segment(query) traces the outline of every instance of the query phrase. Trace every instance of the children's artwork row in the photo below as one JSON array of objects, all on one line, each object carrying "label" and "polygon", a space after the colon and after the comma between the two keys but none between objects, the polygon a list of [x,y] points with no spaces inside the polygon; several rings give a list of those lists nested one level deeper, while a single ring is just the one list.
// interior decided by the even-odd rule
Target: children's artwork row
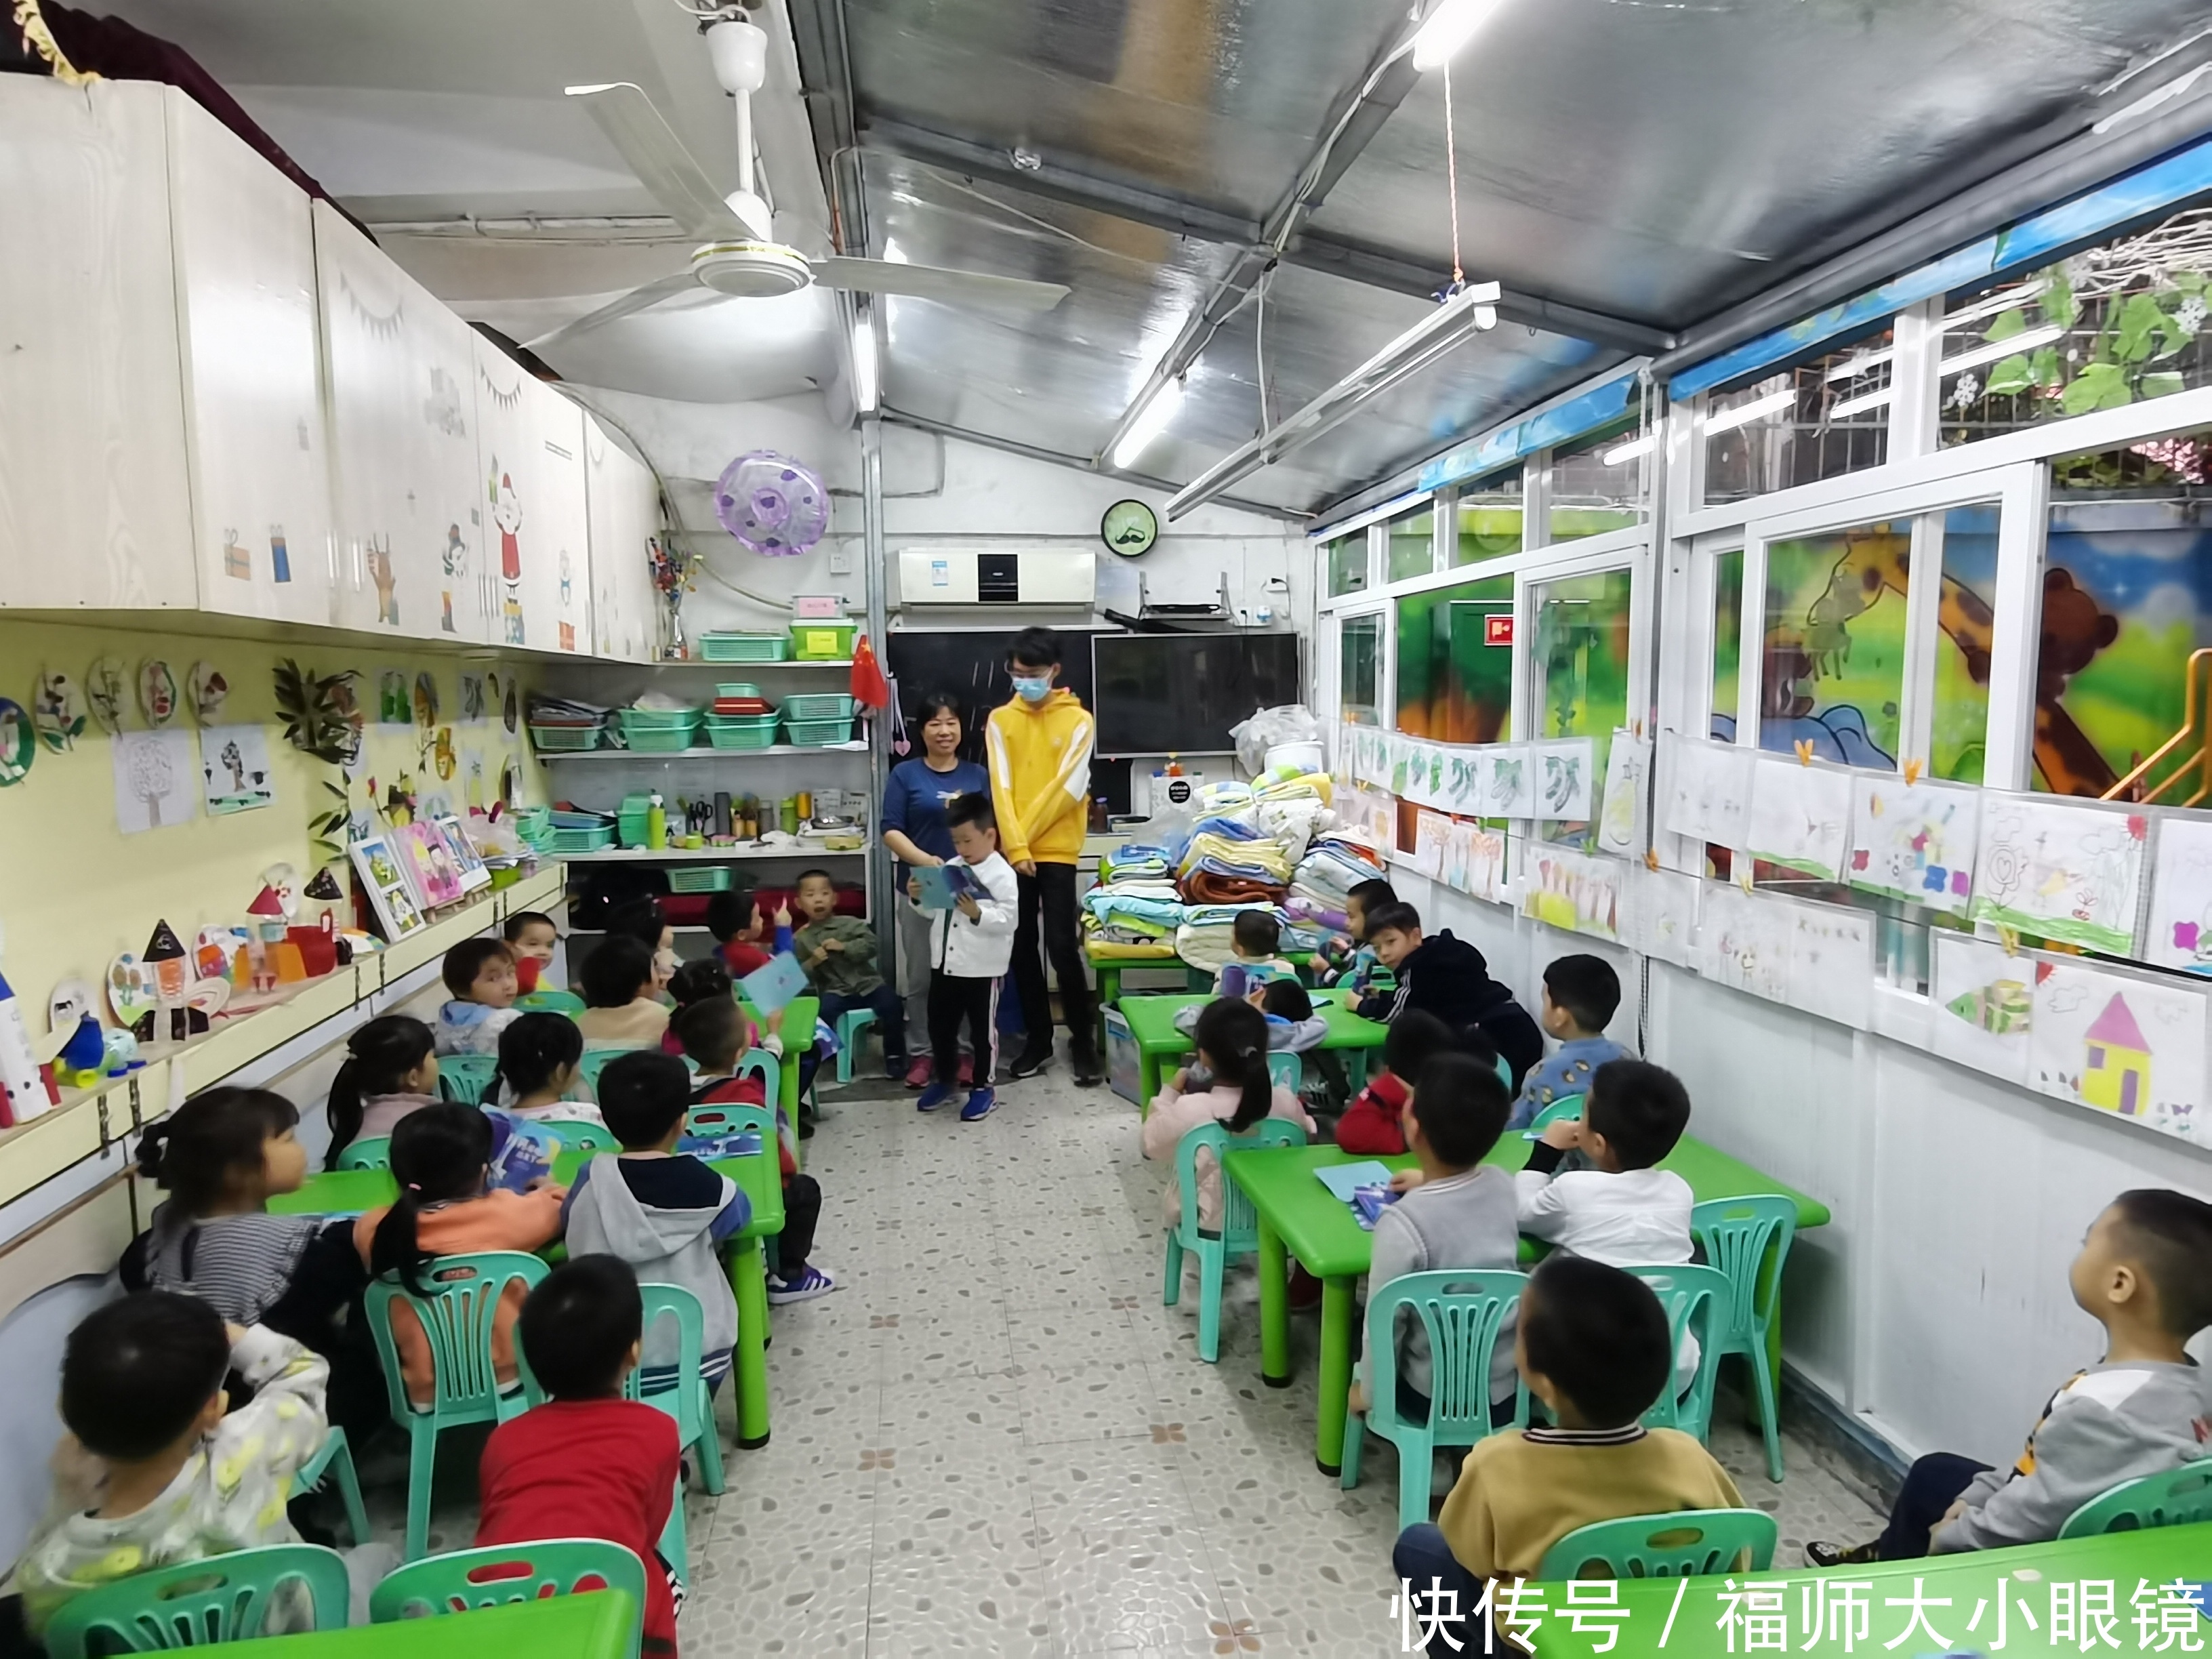
[{"label": "children's artwork row", "polygon": [[2193,973],[2212,975],[2212,813],[2002,791],[1845,768],[1724,744],[1667,735],[1660,744],[1659,823],[1668,831],[1869,892],[2051,940]]},{"label": "children's artwork row", "polygon": [[1596,746],[1589,737],[1531,743],[1468,746],[1437,744],[1371,726],[1347,725],[1340,728],[1340,767],[1347,781],[1367,784],[1419,805],[1470,817],[1499,819],[1589,822],[1599,792],[1593,775]]},{"label": "children's artwork row", "polygon": [[451,815],[398,827],[351,844],[350,855],[387,940],[404,939],[428,925],[428,912],[458,901],[492,881],[491,872],[460,818]]}]

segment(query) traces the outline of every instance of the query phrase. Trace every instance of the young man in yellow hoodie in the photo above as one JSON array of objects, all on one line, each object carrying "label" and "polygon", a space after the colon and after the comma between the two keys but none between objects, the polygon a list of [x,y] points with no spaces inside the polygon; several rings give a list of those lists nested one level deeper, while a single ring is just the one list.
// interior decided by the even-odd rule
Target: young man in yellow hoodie
[{"label": "young man in yellow hoodie", "polygon": [[1018,924],[1012,963],[1027,1035],[1024,1050],[1010,1069],[1018,1079],[1043,1071],[1052,1057],[1052,1019],[1040,939],[1059,982],[1077,1084],[1091,1087],[1103,1081],[1078,925],[1077,866],[1085,833],[1089,772],[1094,744],[1095,723],[1075,694],[1056,684],[1062,664],[1062,647],[1054,630],[1032,627],[1019,633],[1010,649],[1008,668],[1016,695],[988,716],[986,752],[1002,852],[1018,876]]}]

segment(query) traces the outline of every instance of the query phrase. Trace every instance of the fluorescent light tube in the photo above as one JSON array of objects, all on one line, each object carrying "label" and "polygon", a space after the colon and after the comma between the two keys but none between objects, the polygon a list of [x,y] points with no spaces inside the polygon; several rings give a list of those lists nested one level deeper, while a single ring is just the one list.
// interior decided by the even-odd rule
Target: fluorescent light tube
[{"label": "fluorescent light tube", "polygon": [[2047,286],[2045,280],[2037,278],[2000,291],[1942,318],[1936,331],[1939,334],[1950,331],[1964,325],[2017,307],[2043,293]]},{"label": "fluorescent light tube", "polygon": [[1971,368],[2033,349],[2060,339],[2067,331],[2063,325],[2053,324],[2021,331],[1999,341],[1983,343],[1970,349],[1940,360],[1939,374],[1947,377]]},{"label": "fluorescent light tube", "polygon": [[878,398],[878,368],[877,342],[871,317],[864,314],[854,319],[853,337],[854,381],[854,401],[857,411],[864,415],[875,411]]},{"label": "fluorescent light tube", "polygon": [[1178,411],[1184,395],[1183,381],[1178,378],[1166,381],[1134,417],[1112,452],[1112,465],[1118,470],[1131,466],[1147,447],[1165,430]]},{"label": "fluorescent light tube", "polygon": [[1832,422],[1843,419],[1886,405],[1893,400],[1893,390],[1886,386],[1879,391],[1862,394],[1838,402],[1828,410],[1828,419]]},{"label": "fluorescent light tube", "polygon": [[1440,67],[1457,53],[1484,20],[1495,9],[1498,0],[1439,0],[1412,41],[1412,53],[1414,69],[1425,71]]},{"label": "fluorescent light tube", "polygon": [[1602,453],[1600,459],[1602,465],[1610,467],[1650,452],[1655,447],[1656,435],[1648,434],[1622,444]]},{"label": "fluorescent light tube", "polygon": [[1852,378],[1890,361],[1894,356],[1894,347],[1881,349],[1855,356],[1829,368],[1823,376],[1824,382],[1831,383],[1839,380]]},{"label": "fluorescent light tube", "polygon": [[1705,428],[1708,435],[1730,430],[1769,415],[1786,410],[1794,405],[1798,393],[1792,386],[1767,395],[1740,406],[1708,415]]}]

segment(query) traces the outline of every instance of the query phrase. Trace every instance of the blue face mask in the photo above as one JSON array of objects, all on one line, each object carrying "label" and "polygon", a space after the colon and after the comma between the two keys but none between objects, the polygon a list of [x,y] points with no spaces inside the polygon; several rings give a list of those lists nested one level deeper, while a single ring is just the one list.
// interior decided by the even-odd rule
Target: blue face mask
[{"label": "blue face mask", "polygon": [[1009,676],[1015,692],[1024,701],[1030,703],[1041,702],[1048,696],[1052,686],[1051,676]]}]

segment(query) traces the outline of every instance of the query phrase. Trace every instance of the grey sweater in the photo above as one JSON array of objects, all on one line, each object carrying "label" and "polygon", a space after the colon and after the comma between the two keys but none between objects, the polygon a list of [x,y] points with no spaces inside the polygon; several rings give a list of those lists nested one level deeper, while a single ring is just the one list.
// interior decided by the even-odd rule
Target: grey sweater
[{"label": "grey sweater", "polygon": [[[1516,1191],[1510,1174],[1482,1164],[1472,1170],[1415,1188],[1383,1211],[1375,1224],[1369,1284],[1370,1296],[1390,1280],[1407,1274],[1443,1269],[1516,1270],[1518,1244]],[[1397,1374],[1401,1384],[1430,1395],[1432,1378],[1430,1348],[1425,1327],[1410,1309],[1401,1311],[1397,1322]],[[1510,1317],[1501,1328],[1492,1356],[1491,1397],[1494,1402],[1512,1394],[1516,1385],[1512,1321]]]},{"label": "grey sweater", "polygon": [[1962,1495],[1967,1508],[1935,1534],[1931,1547],[1938,1554],[2051,1540],[2073,1511],[2114,1486],[2212,1455],[2212,1390],[2205,1370],[2192,1364],[2130,1361],[2094,1365],[2074,1376],[2054,1394],[2014,1467],[1978,1474]]}]

